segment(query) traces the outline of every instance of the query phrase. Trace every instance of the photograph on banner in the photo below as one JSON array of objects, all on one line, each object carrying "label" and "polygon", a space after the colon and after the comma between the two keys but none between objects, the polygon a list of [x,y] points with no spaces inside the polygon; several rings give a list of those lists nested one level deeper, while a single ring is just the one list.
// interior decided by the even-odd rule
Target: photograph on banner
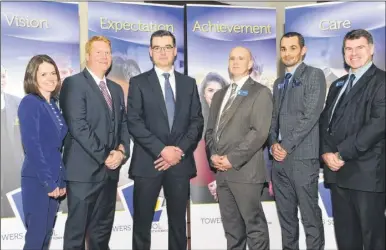
[{"label": "photograph on banner", "polygon": [[[21,142],[20,125],[17,115],[19,103],[25,95],[23,84],[26,67],[29,61],[34,55],[45,54],[51,57],[58,66],[61,81],[73,74],[78,73],[80,69],[79,46],[79,17],[78,4],[68,3],[42,2],[3,2],[1,6],[1,109],[1,201],[2,240],[1,244],[4,249],[21,249],[24,242],[24,216],[21,195],[21,173],[24,157],[23,147]],[[59,210],[59,215],[66,207],[65,201]],[[54,239],[51,245],[62,244]],[[57,227],[64,227],[64,224],[58,223]]]},{"label": "photograph on banner", "polygon": [[305,59],[305,62],[324,71],[328,89],[331,83],[347,73],[347,69],[345,69],[342,51],[343,41],[344,35],[351,30],[356,29],[367,29],[372,35],[374,40],[375,48],[373,62],[381,69],[385,70],[385,2],[346,2],[344,3],[329,3],[313,5],[290,7],[286,8],[285,15],[285,32],[294,31],[301,33],[305,38],[305,43],[308,49]]},{"label": "photograph on banner", "polygon": [[[180,6],[171,6],[154,4],[91,2],[88,5],[88,36],[101,35],[105,36],[111,41],[112,47],[112,66],[107,76],[107,78],[117,83],[122,87],[125,97],[125,105],[127,105],[127,98],[130,78],[154,68],[149,54],[150,38],[152,33],[158,30],[168,30],[176,36],[177,56],[174,65],[175,70],[184,74],[184,9]],[[116,211],[123,211],[130,212],[127,200],[122,200],[125,190],[130,191],[126,185],[131,185],[133,181],[128,178],[128,174],[131,158],[121,167],[118,188],[118,194],[117,198]],[[133,149],[133,141],[131,141],[131,153]],[[162,190],[159,197],[163,198],[163,192]],[[165,201],[159,205],[166,206]]]},{"label": "photograph on banner", "polygon": [[17,112],[18,106],[24,95],[23,83],[25,70],[30,59],[36,54],[46,54],[53,58],[59,69],[61,80],[70,75],[79,72],[79,25],[78,4],[72,4],[37,2],[6,2],[2,4],[1,15],[1,77],[1,90],[2,118],[1,141],[2,145],[1,172],[1,190],[2,195],[1,210],[1,217],[15,217],[15,213],[6,198],[6,194],[20,187],[20,174],[24,156],[21,142]]},{"label": "photograph on banner", "polygon": [[[204,120],[204,137],[211,101],[214,93],[230,84],[230,78],[228,70],[228,59],[231,49],[236,46],[244,46],[250,50],[252,54],[253,65],[250,77],[254,80],[268,87],[271,91],[277,75],[276,66],[276,10],[268,8],[258,8],[187,5],[187,34],[188,74],[196,79],[200,95]],[[191,180],[191,199],[193,204],[216,204],[215,192],[216,186],[214,173],[210,170],[205,148],[204,138],[199,143],[194,155],[196,160],[197,176]],[[266,149],[265,154],[267,165],[268,180],[270,177],[270,169],[271,163]],[[272,200],[265,188],[264,200]]]}]

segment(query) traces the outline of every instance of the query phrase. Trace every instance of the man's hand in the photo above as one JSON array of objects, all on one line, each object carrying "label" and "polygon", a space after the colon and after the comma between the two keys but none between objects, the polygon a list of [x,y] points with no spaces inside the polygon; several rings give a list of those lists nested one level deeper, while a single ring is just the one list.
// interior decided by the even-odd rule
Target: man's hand
[{"label": "man's hand", "polygon": [[225,155],[226,156],[220,156],[221,158],[219,162],[219,166],[222,171],[227,171],[227,170],[232,168],[232,166],[228,159],[229,158]]},{"label": "man's hand", "polygon": [[173,166],[177,164],[181,159],[183,154],[182,150],[177,147],[171,146],[167,146],[161,151],[160,155],[169,165]]},{"label": "man's hand", "polygon": [[120,166],[124,158],[124,156],[122,153],[122,152],[116,150],[112,150],[106,160],[105,159],[105,164],[109,169],[114,170]]},{"label": "man's hand", "polygon": [[326,153],[322,155],[322,158],[323,160],[330,169],[331,170],[335,172],[339,170],[345,163],[345,162],[339,159],[336,153]]},{"label": "man's hand", "polygon": [[274,143],[271,148],[272,154],[275,160],[281,162],[279,161],[283,161],[287,155],[287,152],[281,146],[279,143]]},{"label": "man's hand", "polygon": [[[155,164],[155,168],[159,171],[164,171],[175,165],[179,163],[182,158],[183,152],[180,148],[172,146],[166,146],[161,152],[161,157],[160,157],[153,163]],[[163,151],[165,156],[166,157],[170,157],[168,161],[163,155]]]},{"label": "man's hand", "polygon": [[48,196],[56,199],[60,196],[60,190],[58,186],[56,189],[55,187],[55,190],[49,193],[48,192]]},{"label": "man's hand", "polygon": [[214,155],[212,155],[211,158],[210,157],[213,167],[217,169],[217,170],[224,171],[226,170],[222,168],[221,165],[221,160],[222,160],[224,156],[220,156],[216,154]]}]

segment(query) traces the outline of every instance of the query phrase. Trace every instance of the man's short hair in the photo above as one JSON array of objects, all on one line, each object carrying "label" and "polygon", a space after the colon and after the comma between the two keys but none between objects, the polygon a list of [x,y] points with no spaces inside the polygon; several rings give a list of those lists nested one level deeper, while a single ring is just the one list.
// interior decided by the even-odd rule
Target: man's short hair
[{"label": "man's short hair", "polygon": [[153,43],[153,38],[155,37],[159,37],[168,36],[172,38],[174,48],[176,45],[176,39],[174,35],[170,31],[164,30],[159,30],[152,33],[150,40],[150,46],[151,48],[153,44],[152,41]]},{"label": "man's short hair", "polygon": [[85,46],[86,53],[90,53],[93,41],[94,42],[101,41],[107,43],[109,46],[111,51],[111,42],[107,37],[103,36],[94,36],[90,38],[87,42]]},{"label": "man's short hair", "polygon": [[286,33],[282,36],[280,40],[280,45],[282,40],[285,36],[286,38],[293,37],[298,37],[298,41],[299,41],[300,48],[303,48],[305,45],[305,40],[302,34],[301,34],[297,32],[288,32]]},{"label": "man's short hair", "polygon": [[362,29],[355,29],[350,31],[344,36],[343,45],[343,49],[345,46],[346,39],[347,40],[351,40],[358,39],[362,37],[363,37],[367,40],[369,44],[374,44],[373,38],[371,34],[371,33],[366,30]]}]

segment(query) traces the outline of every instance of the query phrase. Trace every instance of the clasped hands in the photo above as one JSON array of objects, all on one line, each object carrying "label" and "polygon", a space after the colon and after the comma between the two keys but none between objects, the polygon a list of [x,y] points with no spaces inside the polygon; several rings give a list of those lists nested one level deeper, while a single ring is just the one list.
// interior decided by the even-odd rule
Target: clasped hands
[{"label": "clasped hands", "polygon": [[155,168],[159,171],[164,171],[177,164],[180,162],[184,154],[184,153],[179,147],[171,146],[166,146],[161,152],[158,159],[154,162]]},{"label": "clasped hands", "polygon": [[65,195],[66,193],[66,188],[62,188],[56,187],[55,190],[49,193],[48,192],[48,196],[53,198],[56,199]]},{"label": "clasped hands", "polygon": [[330,170],[335,172],[339,170],[345,163],[343,160],[339,159],[338,152],[334,153],[324,153],[322,156],[322,158],[323,160]]},{"label": "clasped hands", "polygon": [[124,159],[124,156],[122,152],[118,150],[111,150],[109,155],[105,161],[105,166],[110,169],[113,170],[114,170],[119,167]]},{"label": "clasped hands", "polygon": [[280,162],[284,160],[285,159],[287,155],[287,151],[278,143],[274,143],[271,148],[271,152],[275,160]]},{"label": "clasped hands", "polygon": [[213,167],[220,171],[227,171],[227,170],[232,168],[232,164],[229,161],[227,155],[223,156],[220,156],[216,154],[214,155],[212,155],[210,159],[212,163]]}]

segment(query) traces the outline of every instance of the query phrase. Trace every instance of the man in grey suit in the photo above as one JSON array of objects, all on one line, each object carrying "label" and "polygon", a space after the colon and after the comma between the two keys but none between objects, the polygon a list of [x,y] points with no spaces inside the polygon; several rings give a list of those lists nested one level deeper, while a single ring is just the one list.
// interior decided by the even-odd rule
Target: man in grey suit
[{"label": "man in grey suit", "polygon": [[207,150],[211,165],[216,171],[217,192],[224,230],[227,240],[227,249],[246,249],[246,244],[251,249],[269,249],[269,236],[267,223],[261,202],[261,195],[266,178],[266,170],[263,151],[263,146],[268,136],[271,121],[272,109],[272,95],[268,88],[250,78],[249,73],[253,65],[251,54],[248,49],[241,47],[232,48],[229,58],[229,71],[231,75],[232,84],[215,93],[210,109],[207,128],[205,137],[207,145]]},{"label": "man in grey suit", "polygon": [[273,92],[274,108],[269,138],[270,150],[274,158],[272,172],[273,189],[282,233],[282,249],[299,249],[299,233],[298,206],[299,206],[306,237],[307,249],[324,249],[324,232],[321,213],[318,203],[319,153],[319,130],[318,121],[323,108],[326,91],[326,81],[322,70],[309,66],[302,62],[304,56],[307,50],[304,43],[304,38],[300,33],[290,32],[283,35],[280,42],[280,54],[282,63],[286,66],[286,75],[275,80]]}]

